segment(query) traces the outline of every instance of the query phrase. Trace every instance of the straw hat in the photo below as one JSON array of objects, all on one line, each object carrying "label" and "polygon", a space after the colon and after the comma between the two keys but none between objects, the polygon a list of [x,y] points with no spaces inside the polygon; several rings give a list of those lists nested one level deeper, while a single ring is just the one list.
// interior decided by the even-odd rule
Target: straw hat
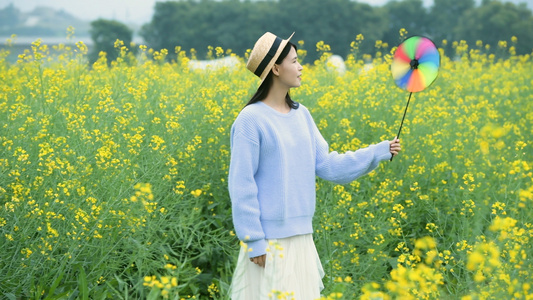
[{"label": "straw hat", "polygon": [[263,36],[261,36],[255,44],[252,50],[247,63],[247,68],[261,79],[261,83],[262,83],[270,71],[283,50],[294,34],[294,33],[287,39],[282,39],[267,31]]}]

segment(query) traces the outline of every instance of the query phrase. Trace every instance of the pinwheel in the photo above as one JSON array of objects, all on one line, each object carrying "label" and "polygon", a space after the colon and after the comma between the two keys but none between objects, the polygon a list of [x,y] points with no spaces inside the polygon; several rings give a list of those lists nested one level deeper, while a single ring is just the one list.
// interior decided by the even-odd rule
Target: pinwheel
[{"label": "pinwheel", "polygon": [[412,36],[401,43],[395,51],[391,67],[392,76],[397,86],[409,92],[410,92],[397,136],[399,139],[412,94],[412,93],[422,91],[434,82],[438,74],[438,70],[440,65],[440,55],[434,43],[428,38],[420,36]]}]

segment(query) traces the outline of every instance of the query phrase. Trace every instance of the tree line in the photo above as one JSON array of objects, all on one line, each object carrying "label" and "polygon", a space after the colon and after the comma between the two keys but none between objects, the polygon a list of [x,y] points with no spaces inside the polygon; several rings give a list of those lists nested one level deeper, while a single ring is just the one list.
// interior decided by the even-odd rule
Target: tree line
[{"label": "tree line", "polygon": [[284,38],[295,32],[294,41],[304,40],[304,48],[308,52],[306,62],[311,62],[320,55],[315,51],[316,42],[322,41],[329,45],[333,53],[345,56],[351,52],[351,43],[359,33],[364,36],[364,41],[358,46],[360,53],[372,53],[376,51],[375,42],[379,40],[393,47],[400,42],[400,29],[404,28],[411,35],[425,35],[447,51],[453,51],[451,42],[464,40],[470,45],[479,45],[478,40],[491,47],[486,51],[492,51],[497,48],[499,41],[510,41],[512,37],[516,37],[514,46],[517,54],[530,54],[533,49],[533,18],[532,13],[525,4],[516,4],[494,0],[484,0],[478,5],[472,0],[435,0],[432,6],[428,8],[424,7],[422,0],[391,1],[379,7],[348,0],[273,0],[256,1],[224,0],[220,1],[208,0],[184,0],[178,1],[156,2],[154,14],[150,22],[142,26],[140,33],[148,46],[154,49],[168,49],[171,54],[177,45],[185,49],[195,48],[199,59],[204,58],[209,46],[231,49],[235,53],[243,57],[246,50],[252,48],[257,38],[268,30]]}]

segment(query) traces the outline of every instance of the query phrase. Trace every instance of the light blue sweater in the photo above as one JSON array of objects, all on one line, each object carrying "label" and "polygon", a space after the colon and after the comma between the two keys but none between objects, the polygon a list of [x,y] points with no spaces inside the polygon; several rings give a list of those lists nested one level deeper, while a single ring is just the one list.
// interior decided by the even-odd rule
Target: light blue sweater
[{"label": "light blue sweater", "polygon": [[385,141],[354,152],[349,151],[344,154],[329,151],[329,146],[320,133],[307,108],[300,104],[298,109],[292,109],[288,114],[282,114],[262,102],[258,102],[247,106],[240,112],[231,129],[231,158],[228,182],[232,206],[233,220],[237,236],[249,246],[249,257],[255,257],[266,253],[267,239],[282,238],[298,235],[312,233],[312,219],[315,211],[316,183],[316,176],[341,184],[348,183],[376,168],[381,160],[391,159],[389,142]]}]

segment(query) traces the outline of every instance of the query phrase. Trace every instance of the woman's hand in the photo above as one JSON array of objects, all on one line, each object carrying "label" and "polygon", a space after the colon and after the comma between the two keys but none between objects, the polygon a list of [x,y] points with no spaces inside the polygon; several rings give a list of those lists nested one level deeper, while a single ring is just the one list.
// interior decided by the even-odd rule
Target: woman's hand
[{"label": "woman's hand", "polygon": [[265,266],[266,258],[266,254],[256,257],[252,258],[250,258],[250,261],[258,265],[259,266],[264,268]]},{"label": "woman's hand", "polygon": [[389,142],[390,144],[390,151],[393,156],[393,157],[397,155],[401,150],[401,147],[399,139],[396,137],[395,136],[394,140]]}]

